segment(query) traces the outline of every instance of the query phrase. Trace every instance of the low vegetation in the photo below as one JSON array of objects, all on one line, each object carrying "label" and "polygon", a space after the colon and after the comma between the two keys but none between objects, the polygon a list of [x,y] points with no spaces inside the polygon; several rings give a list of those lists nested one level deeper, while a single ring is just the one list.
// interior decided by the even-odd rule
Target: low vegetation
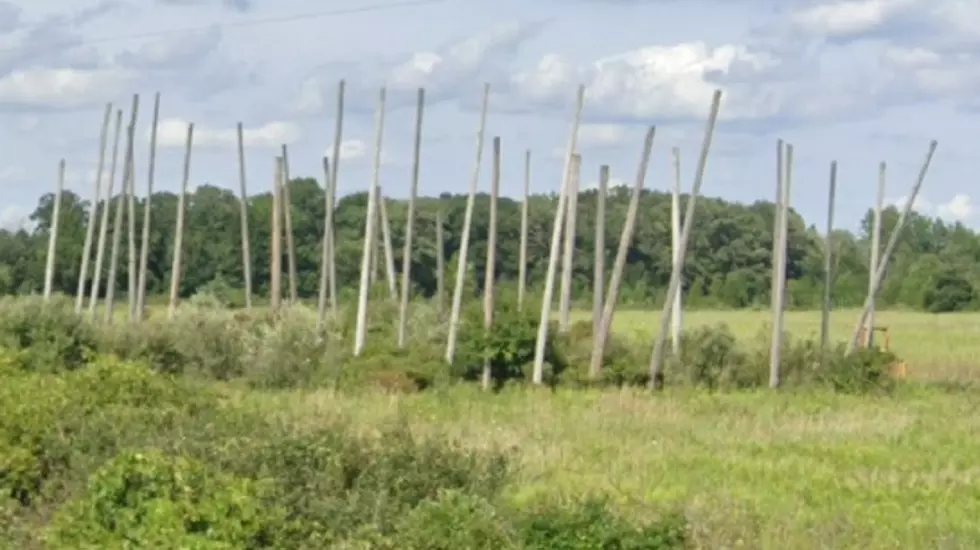
[{"label": "low vegetation", "polygon": [[[972,429],[968,387],[928,388],[901,383],[891,374],[898,357],[876,348],[846,357],[839,348],[823,353],[809,340],[790,338],[783,356],[787,392],[767,392],[768,348],[736,336],[724,325],[695,327],[684,335],[680,353],[668,367],[668,392],[653,397],[644,390],[650,339],[613,334],[602,381],[589,380],[584,370],[591,342],[591,323],[581,322],[548,342],[548,391],[522,385],[535,333],[534,318],[506,301],[498,308],[498,328],[486,333],[478,308],[464,314],[458,360],[450,369],[442,358],[446,327],[436,311],[423,303],[412,307],[410,342],[404,351],[395,348],[390,305],[373,310],[368,350],[360,358],[350,355],[350,326],[345,315],[316,332],[312,313],[303,307],[287,308],[277,321],[267,311],[228,311],[201,295],[170,321],[157,314],[140,324],[95,324],[73,314],[69,302],[9,298],[0,305],[0,549],[150,548],[241,549],[259,548],[542,549],[820,548],[973,547],[980,541],[970,491],[976,445],[958,438]],[[485,360],[491,361],[497,391],[487,394],[474,385]]]}]

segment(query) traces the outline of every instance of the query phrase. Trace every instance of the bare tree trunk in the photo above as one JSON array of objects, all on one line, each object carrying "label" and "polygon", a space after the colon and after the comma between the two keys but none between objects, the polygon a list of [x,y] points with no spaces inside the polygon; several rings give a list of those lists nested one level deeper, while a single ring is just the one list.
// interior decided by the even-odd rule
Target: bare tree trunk
[{"label": "bare tree trunk", "polygon": [[112,198],[114,187],[122,123],[123,110],[117,110],[115,119],[114,142],[111,159],[109,179],[106,198],[101,217],[94,270],[94,278],[90,294],[89,313],[94,320],[97,314],[96,310],[101,282],[101,276],[107,237]]},{"label": "bare tree trunk", "polygon": [[855,328],[847,350],[848,355],[857,347],[861,329],[866,323],[872,304],[872,298],[877,294],[884,279],[888,263],[898,242],[899,237],[909,214],[925,180],[933,156],[938,146],[938,142],[934,139],[930,144],[926,157],[921,168],[916,182],[900,215],[896,225],[891,234],[884,251],[879,258],[873,290],[866,299],[862,313]]},{"label": "bare tree trunk", "polygon": [[292,218],[292,204],[290,190],[290,168],[287,145],[282,144],[283,171],[282,194],[282,207],[284,215],[286,243],[287,247],[287,264],[289,280],[290,303],[295,305],[298,301],[297,270],[296,265],[295,249]]},{"label": "bare tree trunk", "polygon": [[366,344],[366,337],[368,318],[368,295],[370,288],[370,262],[372,250],[377,250],[377,202],[380,172],[386,105],[386,89],[381,87],[376,115],[376,131],[371,184],[368,193],[368,202],[365,223],[365,232],[359,290],[354,351],[354,356],[360,356]]},{"label": "bare tree trunk", "polygon": [[564,248],[562,256],[562,272],[560,292],[560,304],[559,333],[567,333],[570,326],[570,314],[571,306],[575,248],[577,233],[577,211],[579,188],[579,183],[581,171],[581,156],[573,155],[569,170],[567,211],[565,216],[564,239]]},{"label": "bare tree trunk", "polygon": [[145,317],[148,270],[149,241],[151,228],[152,196],[154,192],[156,156],[159,116],[160,94],[158,91],[155,95],[150,141],[150,148],[148,166],[147,195],[144,206],[144,214],[141,237],[140,258],[138,282],[138,300],[137,307],[140,321]]},{"label": "bare tree trunk", "polygon": [[708,121],[696,170],[694,181],[684,217],[680,243],[679,257],[675,266],[672,271],[664,308],[661,317],[661,325],[655,343],[650,362],[650,386],[654,389],[660,389],[663,385],[663,365],[665,357],[665,344],[668,333],[674,297],[680,290],[682,272],[686,255],[686,250],[693,224],[696,201],[701,189],[711,144],[720,106],[722,94],[721,90],[716,90],[714,94]]},{"label": "bare tree trunk", "polygon": [[460,249],[458,254],[456,278],[451,307],[449,331],[445,357],[447,363],[452,364],[455,357],[462,303],[462,297],[467,268],[471,229],[475,197],[478,187],[485,137],[487,112],[488,108],[490,86],[488,82],[484,86],[479,128],[477,135],[477,146],[476,157],[471,179],[464,220]]},{"label": "bare tree trunk", "polygon": [[128,202],[128,198],[133,190],[134,151],[135,129],[138,117],[139,95],[135,94],[132,101],[132,110],[127,132],[127,143],[123,170],[122,189],[114,222],[112,245],[110,255],[110,262],[106,295],[105,322],[108,324],[113,322],[115,288],[116,284],[116,276],[119,263],[119,250],[121,243],[123,214]]},{"label": "bare tree trunk", "polygon": [[411,273],[416,201],[420,174],[420,160],[422,136],[422,127],[424,110],[425,92],[423,88],[419,88],[417,98],[417,108],[413,154],[413,168],[406,224],[402,263],[402,274],[398,334],[397,346],[401,349],[405,347],[407,336],[407,319],[409,296],[411,289]]},{"label": "bare tree trunk", "polygon": [[596,381],[601,375],[606,346],[617,306],[623,273],[625,268],[627,257],[635,229],[639,206],[651,153],[656,133],[655,127],[651,126],[646,133],[633,190],[622,230],[614,263],[610,276],[609,284],[604,302],[602,317],[598,328],[593,335],[593,349],[590,357],[589,378]]},{"label": "bare tree trunk", "polygon": [[525,162],[523,196],[521,208],[521,222],[520,235],[518,289],[518,307],[519,311],[523,311],[526,297],[527,273],[527,258],[529,214],[529,203],[531,168],[531,149],[525,151]]},{"label": "bare tree trunk", "polygon": [[83,308],[89,265],[91,261],[91,255],[101,196],[106,151],[107,147],[109,126],[112,110],[112,104],[107,102],[100,135],[100,143],[98,160],[93,193],[93,201],[90,208],[86,228],[86,232],[76,294],[75,313],[80,314]]},{"label": "bare tree trunk", "polygon": [[549,259],[540,316],[533,367],[532,380],[534,384],[539,385],[543,383],[544,369],[544,359],[554,291],[554,285],[560,251],[562,231],[569,196],[568,189],[571,167],[571,157],[577,149],[577,142],[584,104],[585,88],[583,84],[578,89],[575,114],[570,138],[565,158],[565,166],[554,223],[549,255]]},{"label": "bare tree trunk", "polygon": [[252,310],[252,266],[248,212],[247,175],[244,148],[244,132],[243,125],[240,121],[237,125],[237,149],[239,176],[240,230],[241,236],[242,260],[245,297],[244,296],[246,310]]},{"label": "bare tree trunk", "polygon": [[176,316],[182,273],[182,252],[185,233],[185,226],[186,210],[185,205],[190,176],[191,159],[193,140],[194,123],[189,123],[187,130],[181,189],[178,201],[171,273],[171,283],[168,312],[168,318],[172,319]]},{"label": "bare tree trunk", "polygon": [[46,262],[43,298],[47,302],[52,294],[54,273],[57,253],[57,240],[60,223],[60,218],[61,204],[65,181],[66,162],[62,158],[59,163],[58,176],[53,208],[52,216],[49,229],[49,236]]},{"label": "bare tree trunk", "polygon": [[594,257],[593,282],[593,334],[597,334],[601,327],[603,308],[603,301],[605,270],[605,226],[606,198],[608,193],[609,165],[601,165],[600,170],[597,194]]},{"label": "bare tree trunk", "polygon": [[886,177],[887,167],[885,162],[881,162],[879,166],[879,177],[876,201],[874,211],[869,262],[869,270],[868,291],[871,299],[866,328],[866,345],[871,348],[874,344],[874,333],[876,309],[876,293],[873,293],[875,284],[875,277],[879,263],[882,226],[882,213],[884,206],[886,187]]},{"label": "bare tree trunk", "polygon": [[[487,253],[484,286],[484,329],[488,332],[492,330],[494,321],[495,293],[494,288],[495,282],[497,236],[498,200],[500,180],[501,142],[500,137],[495,137],[493,141],[492,175],[490,201],[490,216],[487,243]],[[484,390],[490,390],[493,378],[492,365],[489,359],[485,359],[482,374],[482,385]]]}]

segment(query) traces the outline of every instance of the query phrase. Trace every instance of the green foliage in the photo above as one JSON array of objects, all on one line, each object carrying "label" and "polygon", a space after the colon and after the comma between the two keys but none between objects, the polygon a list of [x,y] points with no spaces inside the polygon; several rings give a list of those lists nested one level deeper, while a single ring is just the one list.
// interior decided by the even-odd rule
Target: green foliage
[{"label": "green foliage", "polygon": [[[450,371],[453,377],[468,381],[476,381],[481,379],[485,362],[489,363],[492,381],[499,388],[508,382],[525,380],[531,374],[527,371],[534,359],[539,322],[539,317],[529,310],[520,311],[515,297],[507,296],[495,302],[493,321],[489,330],[485,329],[482,304],[474,303],[465,310],[460,329],[456,357]],[[559,378],[566,365],[558,351],[553,326],[545,343],[546,381],[553,383]]]},{"label": "green foliage", "polygon": [[425,501],[401,517],[395,528],[395,534],[381,547],[393,550],[462,550],[505,549],[517,547],[507,521],[491,502],[482,497],[456,490],[443,490],[433,499]]},{"label": "green foliage", "polygon": [[643,527],[638,528],[616,516],[608,502],[600,499],[589,499],[573,507],[546,507],[522,512],[523,517],[518,526],[524,542],[522,549],[527,550],[581,550],[604,549],[631,550],[678,550],[686,547],[687,538],[686,534],[687,524],[682,516],[670,515]]},{"label": "green foliage", "polygon": [[146,453],[123,452],[94,474],[80,498],[67,504],[53,519],[47,543],[52,550],[86,548],[127,549],[137,542],[139,547],[158,548],[185,548],[199,550],[246,550],[272,547],[285,523],[285,510],[264,506],[261,486],[248,480],[238,479],[210,470],[200,463],[180,457],[170,457],[156,452]]},{"label": "green foliage", "polygon": [[[694,218],[683,282],[687,306],[701,308],[751,308],[770,302],[774,204],[762,201],[747,205],[704,197]],[[950,223],[911,213],[888,268],[903,277],[887,277],[878,305],[926,309],[935,301],[934,311],[976,309],[980,304],[967,290],[980,284],[980,240],[976,232],[959,223]],[[231,185],[201,185],[188,197],[181,298],[200,295],[200,303],[239,305],[244,302],[238,200]],[[650,190],[642,194],[637,232],[628,252],[619,303],[646,306],[662,301],[671,270],[669,210],[671,195]],[[435,296],[437,276],[434,221],[438,211],[444,214],[446,278],[451,293],[467,199],[463,194],[418,199],[412,286],[423,298]],[[0,294],[27,293],[43,287],[46,235],[53,211],[53,195],[42,196],[32,216],[38,223],[37,231],[0,232]],[[318,290],[324,202],[323,187],[311,178],[296,178],[290,181],[299,296],[314,299]],[[788,302],[792,308],[816,308],[822,303],[824,236],[796,213],[790,213],[787,258]],[[859,232],[835,231],[833,235],[834,303],[840,307],[857,307],[865,299],[872,216],[870,210],[861,218]],[[597,248],[612,250],[625,217],[629,193],[612,188],[607,201],[607,240],[598,247],[593,234],[596,215],[595,190],[581,192],[578,203],[576,250],[575,296],[587,296],[593,274],[586,264]],[[346,298],[357,294],[367,200],[365,192],[344,197],[337,204],[335,233],[339,292]],[[55,290],[74,294],[78,279],[78,262],[83,244],[88,206],[76,193],[63,193]],[[167,295],[177,196],[160,192],[153,197],[148,273],[149,293]],[[550,194],[529,197],[528,279],[531,289],[541,289],[545,277],[555,203]],[[497,288],[514,287],[519,271],[520,202],[502,199],[499,204],[499,235],[496,268]],[[485,255],[490,197],[476,196],[465,290],[467,298],[477,295],[486,270]],[[270,284],[270,224],[258,223],[251,228],[254,291],[268,298]],[[388,199],[392,244],[399,255],[405,242],[406,202]],[[272,196],[265,192],[248,199],[250,219],[269,220]],[[894,207],[883,211],[883,234],[891,235],[900,214]],[[127,250],[123,247],[116,284],[118,292],[126,290]],[[966,285],[943,282],[950,273]],[[137,225],[142,223],[143,207],[137,204]],[[930,292],[942,293],[950,285],[947,296],[925,297]]]},{"label": "green foliage", "polygon": [[28,297],[19,299],[5,298],[0,301],[0,346],[19,352],[20,360],[25,369],[50,372],[77,369],[97,347],[96,333],[88,321],[73,313],[73,305],[66,299],[59,297],[48,302],[39,297]]}]

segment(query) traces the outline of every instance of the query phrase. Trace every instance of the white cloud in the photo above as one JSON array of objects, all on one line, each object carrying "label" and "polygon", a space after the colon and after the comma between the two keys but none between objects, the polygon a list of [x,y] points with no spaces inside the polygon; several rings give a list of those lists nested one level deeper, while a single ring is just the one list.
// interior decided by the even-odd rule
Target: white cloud
[{"label": "white cloud", "polygon": [[484,81],[493,81],[506,78],[518,46],[538,30],[539,25],[513,22],[495,26],[485,32],[432,49],[419,51],[393,62],[380,59],[363,61],[356,64],[329,64],[316,70],[317,74],[305,80],[292,104],[292,109],[304,114],[316,114],[332,107],[337,84],[336,80],[322,78],[321,73],[345,74],[347,89],[346,97],[348,107],[375,108],[378,88],[387,87],[389,108],[401,103],[414,103],[416,90],[425,87],[429,104],[453,97],[462,89],[476,89]]},{"label": "white cloud", "polygon": [[0,228],[9,231],[17,231],[21,229],[32,230],[35,224],[29,220],[31,212],[21,206],[15,205],[11,205],[0,210]]},{"label": "white cloud", "polygon": [[100,69],[82,70],[66,68],[36,69],[14,71],[0,79],[0,102],[24,107],[67,108],[80,107],[103,102],[119,96],[132,83],[134,75],[128,71],[117,69]]},{"label": "white cloud", "polygon": [[579,130],[578,143],[581,147],[585,148],[596,147],[594,148],[615,146],[619,145],[626,141],[631,134],[629,130],[626,126],[613,124],[582,124]]},{"label": "white cloud", "polygon": [[[912,210],[921,214],[930,214],[933,210],[933,205],[927,200],[921,196],[917,196],[912,205]],[[900,210],[904,209],[907,204],[909,199],[907,195],[902,197],[888,201],[886,202]]]},{"label": "white cloud", "polygon": [[[624,144],[633,133],[627,126],[612,124],[582,124],[579,129],[578,139],[577,143],[580,151],[584,149],[598,149],[614,147]],[[564,158],[567,152],[567,144],[554,147],[551,153],[554,158]]]},{"label": "white cloud", "polygon": [[[339,149],[339,157],[343,160],[352,160],[366,157],[368,150],[367,144],[363,140],[357,139],[349,139],[341,142]],[[333,151],[333,143],[325,149],[323,155],[332,159]]]},{"label": "white cloud", "polygon": [[567,104],[579,84],[586,84],[587,115],[634,119],[683,118],[704,118],[707,114],[714,91],[720,87],[725,93],[724,107],[721,112],[721,118],[760,118],[774,114],[779,107],[768,94],[752,93],[735,84],[719,84],[719,78],[737,69],[741,74],[764,71],[775,67],[780,62],[768,54],[753,51],[742,45],[725,45],[713,48],[701,41],[670,46],[651,46],[600,59],[587,66],[577,67],[555,55],[545,56],[533,69],[515,74],[511,79],[511,87],[520,99],[532,103]]},{"label": "white cloud", "polygon": [[792,14],[792,21],[797,28],[812,34],[835,37],[851,37],[873,31],[890,21],[894,17],[915,4],[915,0],[850,0],[846,1],[834,1],[809,7]]},{"label": "white cloud", "polygon": [[211,27],[207,30],[187,32],[153,39],[131,50],[123,52],[116,57],[116,61],[124,66],[145,69],[170,68],[188,65],[197,63],[220,46],[223,37],[219,27]]},{"label": "white cloud", "polygon": [[948,203],[941,205],[937,209],[937,215],[944,219],[952,221],[965,221],[973,216],[974,210],[970,197],[964,194],[956,194]]},{"label": "white cloud", "polygon": [[[964,222],[972,218],[975,211],[971,198],[967,194],[957,193],[948,202],[936,205],[920,196],[916,198],[912,210],[923,215],[935,216],[948,221],[957,221]],[[893,200],[887,202],[899,209],[903,209],[908,201],[906,196]]]},{"label": "white cloud", "polygon": [[[243,129],[243,138],[244,146],[257,148],[278,147],[283,144],[290,144],[298,141],[301,136],[301,132],[297,125],[287,122],[276,121],[257,127]],[[216,128],[195,124],[193,139],[194,147],[215,148],[232,148],[237,146],[237,128]],[[184,148],[186,144],[188,121],[177,119],[167,119],[159,122],[158,133],[158,143],[159,147],[178,148]]]},{"label": "white cloud", "polygon": [[[373,160],[374,145],[358,139],[348,139],[341,142],[339,155],[341,160],[350,161],[366,159],[367,160]],[[381,156],[381,164],[387,164],[391,159],[387,152],[382,147]],[[332,161],[333,149],[333,143],[324,150],[323,155]]]}]

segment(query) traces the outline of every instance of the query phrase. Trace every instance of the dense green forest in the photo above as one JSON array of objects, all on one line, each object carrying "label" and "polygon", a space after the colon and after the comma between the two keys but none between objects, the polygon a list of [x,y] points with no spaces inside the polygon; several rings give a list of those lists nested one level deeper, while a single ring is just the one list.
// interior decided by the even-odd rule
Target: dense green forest
[{"label": "dense green forest", "polygon": [[[768,201],[745,205],[709,198],[699,200],[684,278],[689,307],[764,308],[769,299],[774,205]],[[941,311],[980,309],[980,235],[964,226],[914,214],[902,236],[879,299],[881,305]],[[188,196],[184,270],[180,292],[185,297],[216,284],[240,288],[243,284],[239,207],[235,192],[206,184]],[[628,257],[621,300],[624,305],[648,305],[661,302],[671,272],[670,197],[662,192],[644,192],[637,229]],[[432,296],[436,291],[435,222],[441,208],[444,226],[447,284],[451,284],[461,237],[466,196],[445,194],[419,199],[412,278],[418,294]],[[31,217],[36,226],[32,231],[0,232],[0,294],[31,293],[41,289],[54,196],[43,195]],[[300,178],[289,182],[300,294],[311,298],[316,295],[324,212],[323,190],[315,179]],[[819,230],[793,212],[789,225],[788,298],[791,308],[817,308],[822,299],[824,240]],[[866,297],[871,211],[867,211],[857,235],[844,231],[834,232],[834,300],[838,308],[859,305]],[[342,197],[336,210],[338,279],[342,294],[353,292],[357,286],[367,195],[363,193]],[[77,284],[89,204],[68,191],[62,199],[55,288],[73,294]],[[167,292],[177,200],[175,193],[158,193],[153,196],[148,282],[150,294]],[[546,269],[556,196],[539,194],[530,198],[528,257],[530,287],[538,287]],[[576,254],[574,260],[576,297],[584,303],[590,299],[597,192],[588,190],[579,195]],[[249,207],[255,293],[266,294],[269,286],[271,194],[251,196]],[[502,198],[499,207],[498,285],[514,285],[518,276],[520,202]],[[606,266],[611,268],[629,201],[630,188],[612,187],[607,202]],[[475,204],[471,259],[477,280],[483,281],[490,197],[481,194]],[[388,200],[396,262],[400,269],[407,206],[406,201]],[[122,238],[118,282],[121,293],[127,285],[127,239]],[[882,243],[886,242],[899,214],[892,208],[884,214]],[[143,202],[138,201],[137,230],[142,227]]]}]

